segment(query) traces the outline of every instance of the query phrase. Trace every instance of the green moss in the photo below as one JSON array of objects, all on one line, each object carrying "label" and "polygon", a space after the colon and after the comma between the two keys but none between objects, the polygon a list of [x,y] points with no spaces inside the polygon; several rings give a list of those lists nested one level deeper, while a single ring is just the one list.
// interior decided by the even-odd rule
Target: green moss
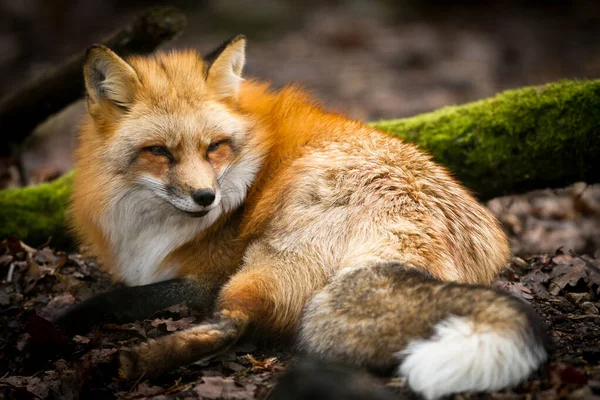
[{"label": "green moss", "polygon": [[437,161],[447,166],[464,184],[472,189],[483,199],[540,188],[563,186],[577,181],[598,182],[600,173],[600,80],[588,81],[563,81],[541,87],[532,87],[507,91],[492,98],[460,106],[447,107],[434,112],[410,118],[377,122],[372,125],[393,135],[414,143],[432,154]]},{"label": "green moss", "polygon": [[[492,98],[460,106],[447,107],[434,112],[410,118],[372,123],[377,128],[416,144],[423,149],[433,154],[436,160],[450,169],[458,179],[477,193],[481,199],[548,187],[559,187],[578,181],[593,183],[600,182],[600,80],[588,81],[564,81],[541,87],[533,87],[507,91]],[[70,237],[66,227],[66,208],[71,191],[72,172],[54,182],[33,187],[0,191],[0,239],[9,235],[17,235],[31,245],[42,244],[52,237],[52,244],[70,243]]]},{"label": "green moss", "polygon": [[65,246],[73,242],[68,228],[66,211],[71,191],[73,172],[71,172],[52,182],[20,189],[8,189],[0,191],[0,239],[9,236],[17,236],[30,245],[40,245],[50,240],[53,245]]}]

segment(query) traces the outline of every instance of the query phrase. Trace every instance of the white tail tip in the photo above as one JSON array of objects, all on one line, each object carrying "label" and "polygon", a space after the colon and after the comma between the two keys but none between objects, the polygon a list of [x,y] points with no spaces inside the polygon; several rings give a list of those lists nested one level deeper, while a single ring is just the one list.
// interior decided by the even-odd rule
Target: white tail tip
[{"label": "white tail tip", "polygon": [[428,339],[411,341],[405,350],[397,354],[403,360],[398,372],[406,377],[412,390],[431,400],[451,394],[469,391],[477,392],[498,390],[514,386],[525,379],[547,359],[548,355],[543,344],[532,335],[508,330],[500,331],[474,323],[467,318],[452,316],[434,326],[434,334]]}]

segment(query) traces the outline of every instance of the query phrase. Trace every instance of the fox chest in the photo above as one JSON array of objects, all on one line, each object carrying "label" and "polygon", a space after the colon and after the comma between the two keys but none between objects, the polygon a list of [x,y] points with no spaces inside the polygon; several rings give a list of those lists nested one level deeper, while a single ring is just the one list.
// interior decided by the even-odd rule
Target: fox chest
[{"label": "fox chest", "polygon": [[145,285],[180,276],[180,266],[176,264],[165,261],[169,255],[193,239],[214,222],[214,218],[209,215],[201,219],[190,218],[185,216],[147,212],[141,208],[135,209],[120,207],[115,207],[110,213],[104,227],[105,233],[112,251],[116,276],[120,281],[130,286]]},{"label": "fox chest", "polygon": [[119,280],[131,286],[150,284],[175,277],[177,273],[176,266],[164,263],[165,258],[179,245],[180,240],[177,236],[181,233],[174,229],[166,229],[149,229],[121,235],[119,242],[113,244],[115,251],[116,270]]}]

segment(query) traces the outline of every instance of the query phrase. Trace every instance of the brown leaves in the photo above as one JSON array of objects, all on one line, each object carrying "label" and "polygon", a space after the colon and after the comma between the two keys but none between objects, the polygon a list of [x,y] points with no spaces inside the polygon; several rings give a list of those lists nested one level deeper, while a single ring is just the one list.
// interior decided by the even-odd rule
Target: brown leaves
[{"label": "brown leaves", "polygon": [[151,326],[158,328],[164,326],[167,332],[174,332],[174,331],[187,329],[193,327],[195,319],[194,317],[185,317],[175,321],[171,318],[165,319],[156,319],[152,321]]},{"label": "brown leaves", "polygon": [[116,393],[116,396],[121,399],[133,400],[134,399],[145,399],[168,395],[168,394],[182,392],[189,390],[194,385],[190,384],[181,384],[180,379],[172,385],[167,387],[155,386],[147,382],[142,382],[135,386],[134,390],[127,392],[120,392]]},{"label": "brown leaves", "polygon": [[540,298],[548,298],[549,294],[556,296],[562,292],[574,292],[589,291],[600,295],[600,274],[596,271],[599,261],[588,256],[579,256],[573,253],[566,254],[559,250],[553,255],[546,255],[531,259],[531,265],[529,266],[519,263],[514,266],[524,269],[525,274],[519,278],[519,282],[514,282],[503,280],[496,281],[493,285],[530,301],[532,294]]},{"label": "brown leaves", "polygon": [[577,265],[565,264],[557,265],[553,270],[551,275],[552,281],[550,285],[550,292],[555,295],[559,293],[568,285],[575,288],[580,281],[584,281],[588,277],[587,272],[585,267],[585,263]]},{"label": "brown leaves", "polygon": [[510,293],[516,296],[528,301],[534,298],[533,293],[531,289],[521,283],[501,280],[496,280],[492,286],[501,289]]},{"label": "brown leaves", "polygon": [[243,385],[239,384],[232,378],[228,378],[220,376],[214,376],[212,377],[203,377],[201,383],[194,386],[193,391],[202,399],[234,399],[249,400],[254,399],[254,391],[257,387],[253,384]]},{"label": "brown leaves", "polygon": [[557,399],[558,398],[564,398],[572,391],[572,387],[579,387],[587,384],[589,380],[588,376],[579,369],[575,368],[571,365],[563,363],[551,363],[549,370],[549,379],[555,389]]},{"label": "brown leaves", "polygon": [[46,399],[50,397],[68,400],[74,400],[79,398],[79,391],[81,384],[78,379],[74,370],[57,370],[53,371],[47,371],[40,376],[11,376],[0,379],[0,386],[7,386],[12,388],[13,392],[20,393],[26,392],[30,395],[26,397],[33,397],[41,399]]},{"label": "brown leaves", "polygon": [[514,253],[531,255],[545,253],[551,253],[561,246],[568,250],[572,250],[578,253],[591,253],[600,246],[600,185],[587,186],[580,183],[567,188],[558,190],[543,190],[531,192],[516,196],[509,196],[492,200],[487,205],[508,231],[511,239],[511,247]]},{"label": "brown leaves", "polygon": [[66,344],[68,340],[64,333],[57,328],[53,323],[42,317],[36,314],[34,314],[29,317],[26,327],[26,332],[29,334],[31,342],[38,345],[62,345]]},{"label": "brown leaves", "polygon": [[[146,380],[134,383],[116,379],[112,370],[119,349],[137,344],[142,341],[192,327],[197,323],[194,313],[185,303],[176,305],[155,314],[151,319],[123,324],[108,324],[90,333],[67,338],[51,322],[69,307],[86,297],[106,289],[108,280],[95,266],[94,261],[75,254],[68,255],[45,248],[38,250],[30,248],[18,241],[11,241],[11,252],[6,241],[0,256],[6,272],[9,264],[14,266],[13,281],[0,285],[0,307],[13,307],[16,313],[12,318],[1,320],[13,325],[0,331],[6,339],[14,330],[15,336],[7,341],[9,347],[0,350],[0,357],[7,357],[0,361],[0,376],[11,372],[11,378],[0,384],[10,388],[9,393],[27,393],[27,397],[51,397],[60,392],[60,398],[85,398],[86,389],[126,399],[150,398],[174,395],[195,398],[217,398],[254,399],[259,392],[266,393],[266,387],[273,384],[275,374],[283,368],[274,356],[256,357],[255,364],[243,356],[257,348],[247,343],[241,343],[213,359],[181,369],[187,378],[183,384],[181,380],[166,385]],[[29,368],[27,373],[16,373],[24,364]],[[4,359],[11,359],[10,364],[2,365]]]},{"label": "brown leaves", "polygon": [[[0,271],[8,272],[8,265],[14,265],[12,282],[3,282],[0,287],[0,336],[7,344],[0,348],[0,376],[8,373],[0,383],[11,396],[27,398],[45,396],[63,398],[85,398],[91,392],[126,399],[164,398],[243,399],[265,398],[281,372],[286,369],[290,356],[288,347],[282,352],[260,353],[252,343],[242,342],[215,358],[182,368],[160,380],[144,380],[137,382],[115,380],[111,369],[120,348],[136,345],[142,341],[192,327],[199,322],[185,303],[169,307],[146,320],[125,324],[109,324],[88,334],[65,339],[51,321],[71,305],[108,287],[106,276],[99,272],[93,260],[74,254],[68,255],[46,249],[36,250],[13,241],[11,253],[6,242],[0,250]],[[594,360],[600,356],[594,345],[600,340],[598,325],[598,276],[593,268],[599,261],[592,257],[559,252],[522,260],[515,257],[512,265],[494,285],[531,303],[549,322],[553,337],[566,349],[562,357],[569,357],[569,362],[556,367],[545,381],[531,380],[519,387],[519,393],[538,393],[551,398],[556,395],[563,396],[576,390],[588,388],[584,382],[589,376],[596,376],[577,363],[579,359]]]},{"label": "brown leaves", "polygon": [[46,306],[39,310],[38,314],[43,317],[49,320],[55,320],[70,307],[74,305],[76,300],[72,294],[68,293],[64,293],[53,297],[50,301]]},{"label": "brown leaves", "polygon": [[252,363],[252,371],[273,371],[276,367],[277,362],[278,364],[278,358],[274,357],[267,358],[263,360],[258,360],[249,354],[245,357]]},{"label": "brown leaves", "polygon": [[43,398],[50,396],[69,399],[78,397],[82,383],[80,377],[75,376],[76,367],[72,361],[63,361],[63,366],[53,364],[57,357],[63,357],[65,352],[72,356],[72,348],[78,351],[80,356],[90,344],[90,338],[72,341],[58,330],[52,321],[77,300],[77,294],[74,290],[82,285],[81,278],[90,280],[84,286],[92,288],[100,288],[109,280],[96,270],[88,269],[88,259],[69,257],[66,253],[52,251],[50,248],[34,249],[14,238],[10,238],[0,242],[0,301],[0,376],[7,376],[0,383],[11,390],[5,393],[17,392],[29,393],[28,397],[36,396]]},{"label": "brown leaves", "polygon": [[550,292],[555,295],[562,290],[568,290],[567,286],[574,288],[581,283],[591,289],[595,289],[596,293],[600,293],[599,289],[600,281],[600,275],[589,266],[595,267],[599,261],[590,258],[587,256],[581,257],[577,256],[573,254],[557,254],[551,260],[555,264],[550,275],[551,281],[550,288]]},{"label": "brown leaves", "polygon": [[47,398],[50,390],[47,384],[40,379],[42,378],[36,377],[9,376],[0,380],[0,383],[11,386],[16,389],[19,389],[19,391],[25,391],[41,399]]}]

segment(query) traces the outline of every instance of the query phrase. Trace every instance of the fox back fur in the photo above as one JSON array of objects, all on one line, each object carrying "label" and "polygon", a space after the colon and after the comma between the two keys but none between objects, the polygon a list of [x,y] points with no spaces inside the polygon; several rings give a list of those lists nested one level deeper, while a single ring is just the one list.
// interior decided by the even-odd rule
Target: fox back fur
[{"label": "fox back fur", "polygon": [[495,390],[516,385],[547,360],[547,336],[536,314],[519,300],[488,287],[497,272],[508,264],[509,252],[506,237],[489,211],[427,154],[362,123],[324,110],[295,85],[272,91],[267,83],[242,79],[246,40],[240,35],[204,57],[193,51],[179,51],[123,60],[104,46],[90,48],[84,69],[89,114],[81,130],[77,152],[72,211],[75,228],[117,279],[130,285],[144,285],[180,277],[205,284],[218,291],[214,317],[199,326],[120,352],[120,373],[124,377],[153,376],[225,350],[249,329],[295,336],[300,350],[321,359],[367,367],[397,366],[398,373],[407,377],[410,387],[431,400],[454,392]]}]

